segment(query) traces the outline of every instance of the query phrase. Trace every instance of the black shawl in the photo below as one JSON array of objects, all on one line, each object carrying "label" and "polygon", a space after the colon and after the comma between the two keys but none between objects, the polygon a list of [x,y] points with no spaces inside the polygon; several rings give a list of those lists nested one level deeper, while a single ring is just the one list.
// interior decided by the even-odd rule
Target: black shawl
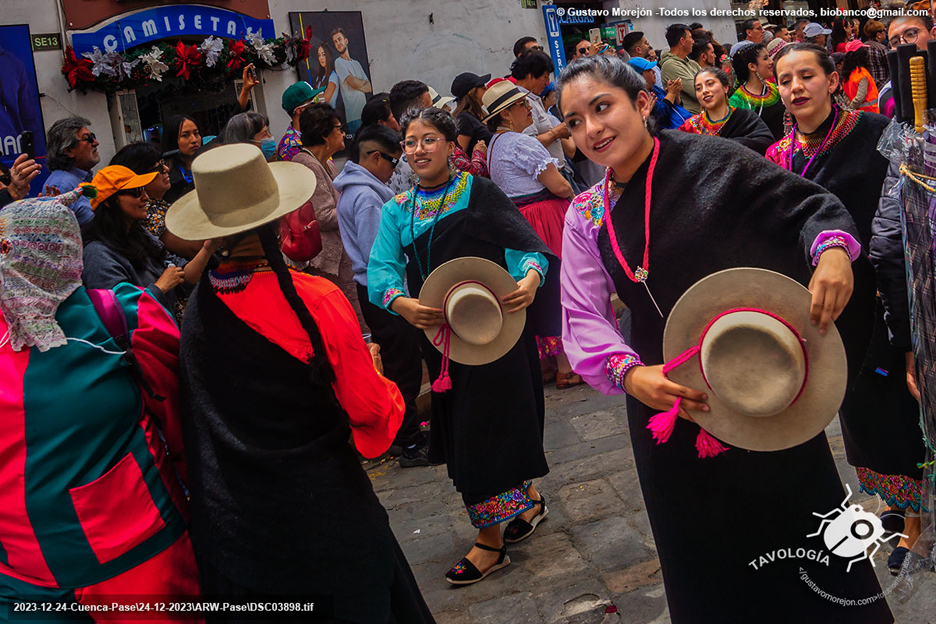
[{"label": "black shawl", "polygon": [[756,113],[750,110],[739,108],[735,108],[729,119],[724,125],[719,135],[724,138],[732,139],[753,150],[759,154],[764,155],[769,147],[774,143],[774,137],[767,125]]}]

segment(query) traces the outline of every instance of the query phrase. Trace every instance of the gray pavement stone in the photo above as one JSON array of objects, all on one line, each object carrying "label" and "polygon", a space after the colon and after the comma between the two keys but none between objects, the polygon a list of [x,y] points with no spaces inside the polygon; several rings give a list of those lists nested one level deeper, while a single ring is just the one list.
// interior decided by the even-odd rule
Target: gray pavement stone
[{"label": "gray pavement stone", "polygon": [[612,603],[616,606],[618,613],[622,614],[624,621],[629,622],[649,624],[666,624],[670,622],[663,585],[642,588],[631,592],[617,595],[612,597]]},{"label": "gray pavement stone", "polygon": [[626,419],[622,409],[613,411],[603,410],[589,414],[577,416],[569,421],[582,441],[590,441],[614,435],[619,435],[627,433]]},{"label": "gray pavement stone", "polygon": [[590,567],[573,545],[569,537],[562,533],[543,536],[534,536],[517,545],[508,545],[508,551],[514,563],[521,564],[530,574],[536,587],[547,586],[556,586],[556,581],[562,581],[558,584],[568,584],[571,578],[579,577],[588,572]]},{"label": "gray pavement stone", "polygon": [[570,517],[574,517],[578,524],[607,517],[611,515],[620,513],[621,503],[619,498],[610,484],[606,479],[595,479],[595,480],[572,484],[565,486],[559,490],[559,496]]},{"label": "gray pavement stone", "polygon": [[[550,462],[550,472],[542,481],[545,487],[556,489],[561,486],[584,481],[605,475],[610,471],[624,470],[634,466],[633,455],[630,448],[613,450],[590,456],[583,456],[571,461],[564,461],[554,460],[549,452],[545,455]],[[608,440],[613,438],[604,438]]]},{"label": "gray pavement stone", "polygon": [[504,624],[508,622],[519,624],[533,624],[541,622],[535,608],[531,593],[523,592],[508,595],[490,600],[471,607],[470,612],[474,616],[476,624]]},{"label": "gray pavement stone", "polygon": [[637,563],[655,557],[654,552],[647,548],[641,535],[629,525],[626,518],[616,516],[583,525],[572,527],[575,543],[591,564],[603,571],[610,571],[630,567]]},{"label": "gray pavement stone", "polygon": [[611,604],[609,591],[599,579],[586,579],[552,590],[539,593],[533,598],[543,622],[551,624],[565,624],[574,622],[576,624],[602,624],[606,621],[611,622],[619,622],[620,618],[608,619],[607,609]]},{"label": "gray pavement stone", "polygon": [[544,448],[547,452],[566,447],[578,444],[582,442],[577,433],[575,428],[566,420],[555,418],[548,419],[545,426],[544,439]]},{"label": "gray pavement stone", "polygon": [[624,506],[623,510],[626,513],[638,512],[644,510],[644,504],[636,468],[631,468],[627,470],[610,474],[606,477],[623,502]]}]

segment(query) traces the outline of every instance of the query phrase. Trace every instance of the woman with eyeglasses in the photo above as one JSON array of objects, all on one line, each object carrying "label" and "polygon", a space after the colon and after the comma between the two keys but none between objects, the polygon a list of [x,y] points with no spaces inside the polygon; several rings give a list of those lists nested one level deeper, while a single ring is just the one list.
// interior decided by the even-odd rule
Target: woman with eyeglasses
[{"label": "woman with eyeglasses", "polygon": [[[496,83],[485,95],[484,102],[490,114],[485,120],[494,135],[488,153],[488,163],[492,180],[513,202],[554,255],[561,258],[563,220],[570,200],[576,193],[557,168],[558,161],[536,138],[522,132],[533,123],[531,107],[525,94],[509,81]],[[555,358],[558,371],[556,375],[557,388],[564,389],[583,383],[581,377],[574,374],[561,346],[560,304],[557,298],[552,323],[537,336],[540,359]]]},{"label": "woman with eyeglasses", "polygon": [[190,262],[169,252],[158,239],[145,229],[149,197],[145,188],[161,174],[152,172],[141,175],[124,166],[112,165],[98,170],[91,183],[98,193],[90,202],[95,215],[83,234],[84,241],[82,281],[86,288],[110,289],[121,283],[126,282],[145,289],[168,310],[175,310],[181,294],[187,295],[200,278],[216,246],[209,241],[203,244],[201,249]]},{"label": "woman with eyeglasses", "polygon": [[186,115],[176,115],[169,118],[164,125],[162,139],[162,148],[167,160],[170,170],[169,174],[171,187],[164,198],[171,204],[175,202],[181,196],[194,189],[194,184],[191,172],[192,162],[197,152],[202,146],[202,137],[197,124],[194,119]]},{"label": "woman with eyeglasses", "polygon": [[[532,322],[539,306],[540,289],[558,289],[552,267],[557,260],[513,204],[491,180],[450,170],[449,161],[459,132],[451,116],[435,108],[410,110],[401,121],[406,157],[419,179],[417,186],[392,198],[383,206],[378,233],[368,262],[367,281],[370,302],[404,318],[419,330],[436,329],[444,322],[443,310],[422,306],[416,297],[429,274],[443,263],[460,257],[479,256],[498,264],[517,280],[517,290],[503,299],[507,315],[532,305],[522,337],[502,359],[478,367],[448,362],[451,390],[433,391],[429,455],[430,462],[446,462],[449,476],[462,496],[472,525],[479,530],[475,547],[445,575],[449,583],[460,585],[475,583],[510,563],[504,542],[517,542],[529,536],[547,512],[543,496],[533,486],[533,480],[548,473],[542,442],[545,406]],[[419,338],[431,379],[439,378],[444,359],[422,331]],[[499,525],[511,520],[503,537]]]},{"label": "woman with eyeglasses", "polygon": [[345,148],[345,133],[340,117],[330,105],[322,103],[313,103],[302,111],[299,118],[302,147],[292,160],[309,168],[315,173],[318,183],[310,200],[321,232],[322,251],[310,261],[306,270],[312,274],[326,278],[339,286],[354,308],[363,331],[366,327],[360,307],[355,286],[353,265],[342,243],[337,214],[337,204],[340,194],[333,182],[338,172],[332,161],[333,155]]},{"label": "woman with eyeglasses", "polygon": [[762,155],[774,140],[770,130],[764,122],[755,112],[742,108],[736,108],[729,103],[730,79],[725,72],[715,67],[706,67],[695,75],[695,93],[702,110],[684,122],[677,130],[689,133],[720,137],[734,140]]}]

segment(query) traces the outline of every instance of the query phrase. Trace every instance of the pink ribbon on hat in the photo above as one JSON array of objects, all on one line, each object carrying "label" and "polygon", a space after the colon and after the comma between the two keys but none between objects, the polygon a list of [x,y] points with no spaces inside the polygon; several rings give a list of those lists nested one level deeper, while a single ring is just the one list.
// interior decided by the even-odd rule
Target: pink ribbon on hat
[{"label": "pink ribbon on hat", "polygon": [[[796,335],[803,352],[806,369],[802,386],[791,404],[796,402],[802,394],[807,384],[809,369],[805,341],[797,330],[785,319],[768,311],[755,308],[734,308],[723,312],[714,317],[703,330],[698,343],[681,354],[664,364],[662,372],[667,378],[670,371],[683,364],[699,353],[707,333],[716,321],[729,314],[739,312],[754,312],[766,315],[779,321]],[[675,403],[669,410],[657,414],[650,418],[647,426],[657,444],[667,443],[673,432],[677,419],[682,397],[677,397]],[[701,426],[695,445],[700,459],[712,457],[729,450]],[[707,386],[711,389],[705,374],[700,357],[699,363],[700,371]]]},{"label": "pink ribbon on hat", "polygon": [[445,322],[440,326],[435,336],[432,340],[432,344],[437,347],[441,347],[443,356],[439,377],[431,384],[431,391],[438,393],[443,393],[452,389],[452,384],[449,373],[449,361],[450,341],[452,330],[448,322],[447,313],[447,303],[452,292],[461,286],[468,284],[477,284],[486,289],[498,301],[500,301],[495,294],[488,286],[481,282],[476,280],[466,280],[457,283],[450,288],[443,302],[442,311],[446,318]]}]

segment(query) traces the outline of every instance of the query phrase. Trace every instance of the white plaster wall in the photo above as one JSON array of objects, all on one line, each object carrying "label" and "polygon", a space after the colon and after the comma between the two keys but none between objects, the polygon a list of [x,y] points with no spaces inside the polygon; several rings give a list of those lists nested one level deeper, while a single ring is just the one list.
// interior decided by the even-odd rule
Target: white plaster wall
[{"label": "white plaster wall", "polygon": [[[96,135],[100,143],[99,150],[102,162],[106,164],[115,152],[115,144],[105,95],[93,92],[82,94],[77,91],[69,93],[67,81],[60,71],[64,60],[63,50],[33,52],[40,94],[45,94],[40,99],[45,127],[49,128],[56,120],[72,115],[79,115],[87,118],[92,122],[91,129]],[[0,0],[0,23],[7,25],[29,23],[31,33],[45,33],[60,32],[58,0]]]},{"label": "white plaster wall", "polygon": [[[667,26],[674,23],[690,24],[697,21],[713,33],[716,40],[730,48],[737,40],[734,17],[714,17],[693,15],[693,9],[710,13],[712,9],[731,10],[730,0],[603,0],[604,8],[609,9],[616,6],[626,10],[646,9],[654,12],[652,17],[631,18],[636,30],[644,32],[649,42],[658,50],[667,50],[669,47],[666,42],[664,34]],[[682,9],[689,12],[688,16],[664,17],[660,15],[660,9]],[[623,18],[612,18],[608,21],[616,21]]]}]

